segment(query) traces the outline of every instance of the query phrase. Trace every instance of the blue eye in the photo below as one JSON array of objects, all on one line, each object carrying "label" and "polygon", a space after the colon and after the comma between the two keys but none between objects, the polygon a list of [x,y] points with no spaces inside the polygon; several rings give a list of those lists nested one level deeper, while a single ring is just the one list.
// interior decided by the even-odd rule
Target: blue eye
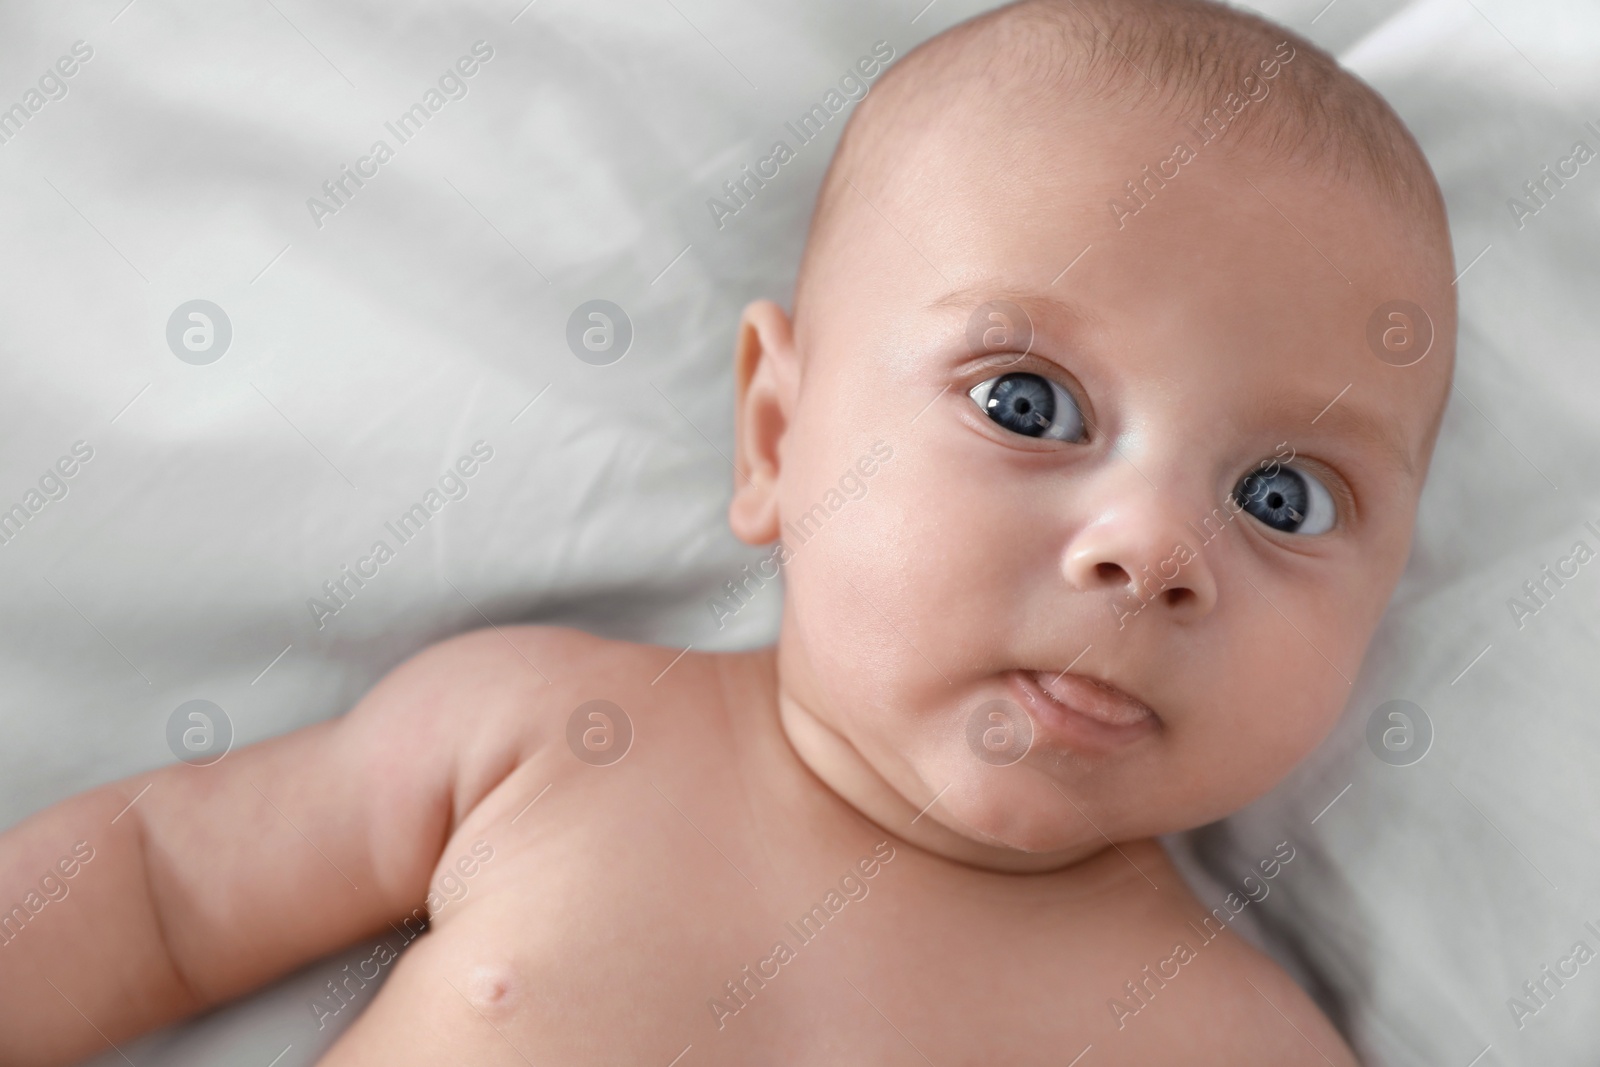
[{"label": "blue eye", "polygon": [[1233,498],[1240,507],[1265,525],[1282,532],[1309,535],[1321,534],[1332,528],[1336,511],[1332,495],[1315,477],[1299,469],[1280,466],[1271,475],[1258,470],[1243,478],[1233,492]]},{"label": "blue eye", "polygon": [[1084,420],[1074,399],[1063,387],[1046,378],[1032,373],[1009,373],[980,383],[969,391],[969,396],[990,419],[1007,430],[1028,437],[1077,442],[1084,438]]}]

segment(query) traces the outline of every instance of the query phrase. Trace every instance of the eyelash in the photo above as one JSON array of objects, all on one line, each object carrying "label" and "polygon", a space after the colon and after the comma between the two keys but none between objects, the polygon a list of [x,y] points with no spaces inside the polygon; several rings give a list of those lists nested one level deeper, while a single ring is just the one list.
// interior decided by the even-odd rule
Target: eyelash
[{"label": "eyelash", "polygon": [[[1057,364],[1028,353],[1003,360],[994,359],[978,364],[965,373],[956,388],[964,399],[974,387],[985,381],[1009,373],[1028,373],[1052,381],[1066,392],[1077,406],[1085,427],[1085,440],[1074,442],[1049,442],[1053,444],[1070,444],[1081,447],[1098,439],[1097,421],[1085,392],[1078,383]],[[1007,432],[996,425],[995,431],[1002,434]],[[1031,440],[1018,437],[1022,441]]]}]

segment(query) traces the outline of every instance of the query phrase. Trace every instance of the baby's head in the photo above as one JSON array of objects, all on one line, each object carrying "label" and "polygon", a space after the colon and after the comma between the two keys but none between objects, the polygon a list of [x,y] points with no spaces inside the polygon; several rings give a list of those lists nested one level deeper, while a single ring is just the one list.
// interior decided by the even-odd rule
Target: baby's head
[{"label": "baby's head", "polygon": [[893,831],[961,860],[1021,870],[1057,866],[1104,844],[1192,827],[1235,810],[1269,789],[1334,726],[1408,553],[1416,507],[1451,379],[1455,333],[1452,258],[1442,199],[1416,143],[1380,98],[1308,43],[1258,18],[1197,0],[1026,0],[951,29],[894,65],[853,114],[820,194],[790,319],[770,301],[748,307],[738,341],[739,477],[730,514],[735,533],[753,544],[780,539],[786,594],[778,654],[784,727],[803,760],[848,801]]}]

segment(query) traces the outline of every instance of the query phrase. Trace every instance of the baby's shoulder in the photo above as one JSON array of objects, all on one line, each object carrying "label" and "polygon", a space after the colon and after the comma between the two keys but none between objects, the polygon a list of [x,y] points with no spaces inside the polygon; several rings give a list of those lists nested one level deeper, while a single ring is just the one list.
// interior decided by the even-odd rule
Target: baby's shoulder
[{"label": "baby's shoulder", "polygon": [[426,647],[392,670],[354,711],[360,714],[370,704],[386,714],[414,712],[429,715],[448,711],[455,722],[524,723],[544,718],[536,713],[596,695],[608,680],[629,690],[641,675],[645,684],[672,658],[672,650],[601,637],[574,628],[530,624],[492,627],[462,633]]},{"label": "baby's shoulder", "polygon": [[1235,919],[1246,904],[1232,893],[1226,903],[1208,911],[1165,859],[1140,853],[1141,866],[1161,880],[1162,892],[1136,896],[1117,951],[1122,981],[1105,1003],[1114,1030],[1139,1053],[1134,1059],[1155,1055],[1195,1065],[1229,1065],[1252,1058],[1271,1063],[1353,1067],[1358,1063],[1324,1014],[1282,967],[1238,933]]},{"label": "baby's shoulder", "polygon": [[1177,1006],[1178,1021],[1174,1029],[1182,1045],[1206,1050],[1207,1058],[1191,1058],[1186,1062],[1232,1065],[1250,1058],[1278,1064],[1302,1064],[1306,1067],[1360,1067],[1347,1044],[1313,1000],[1277,963],[1230,932],[1221,940],[1208,972],[1197,988],[1198,995]]},{"label": "baby's shoulder", "polygon": [[628,675],[664,653],[669,657],[673,654],[659,647],[602,637],[576,628],[537,624],[523,624],[476,629],[439,641],[417,653],[401,667],[427,677],[442,676],[450,687],[482,683],[497,692],[533,693],[548,689],[553,694],[576,684],[583,685],[593,674],[620,671]]},{"label": "baby's shoulder", "polygon": [[396,745],[425,745],[465,753],[500,774],[529,760],[570,754],[601,759],[596,750],[613,730],[622,743],[636,722],[671,715],[677,726],[690,727],[686,720],[720,706],[721,680],[718,660],[729,657],[610,639],[567,627],[517,624],[470,631],[426,647],[392,670],[352,711],[350,719],[376,727]]},{"label": "baby's shoulder", "polygon": [[[442,818],[445,838],[488,797],[515,776],[564,779],[627,753],[636,729],[674,742],[699,718],[718,715],[721,704],[719,657],[604,638],[575,629],[542,625],[493,626],[457,635],[422,649],[387,673],[337,725],[337,743],[346,760],[387,790],[403,781],[406,803],[416,806],[418,793],[429,797],[429,828]],[[673,730],[657,730],[655,725],[670,718]]]}]

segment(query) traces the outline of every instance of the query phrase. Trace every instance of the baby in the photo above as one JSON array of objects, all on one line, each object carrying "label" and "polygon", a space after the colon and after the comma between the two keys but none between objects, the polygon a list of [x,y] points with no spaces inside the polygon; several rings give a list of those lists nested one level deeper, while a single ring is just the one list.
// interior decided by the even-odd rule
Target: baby
[{"label": "baby", "polygon": [[738,331],[734,532],[753,546],[779,541],[787,592],[776,646],[720,655],[632,645],[547,626],[494,628],[445,641],[397,668],[344,717],[245,748],[206,768],[178,765],[101,788],[39,813],[0,837],[0,901],[28,901],[71,878],[71,896],[0,922],[0,1062],[62,1064],[238,996],[346,945],[373,948],[310,1006],[320,1025],[356,1015],[323,1064],[1052,1064],[1352,1064],[1354,1056],[1304,992],[1228,925],[1275,878],[1296,879],[1294,841],[1277,843],[1214,908],[1190,893],[1154,838],[1222,817],[1264,793],[1329,733],[1403,565],[1452,372],[1455,323],[1451,252],[1440,193],[1413,139],[1380,99],[1311,45],[1255,17],[1197,0],[1024,0],[944,32],[894,64],[853,116],[823,185],[790,316],[767,300],[747,307]]}]

